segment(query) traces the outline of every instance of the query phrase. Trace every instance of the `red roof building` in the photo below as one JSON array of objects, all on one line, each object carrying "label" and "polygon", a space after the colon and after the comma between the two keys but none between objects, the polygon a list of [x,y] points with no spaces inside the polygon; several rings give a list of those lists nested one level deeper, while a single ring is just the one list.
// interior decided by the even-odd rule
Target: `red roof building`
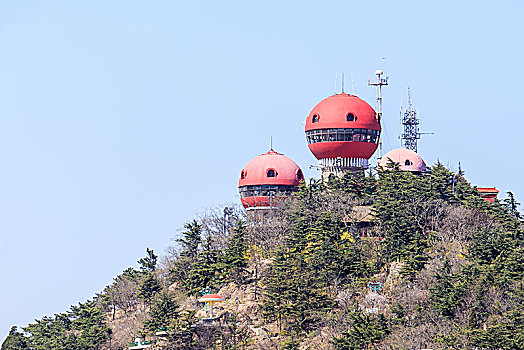
[{"label": "red roof building", "polygon": [[491,203],[493,203],[497,197],[497,196],[499,192],[495,187],[491,188],[485,188],[477,187],[477,190],[480,194],[483,199]]},{"label": "red roof building", "polygon": [[305,131],[309,149],[318,160],[322,173],[323,178],[329,177],[331,174],[339,176],[346,171],[353,171],[357,169],[367,169],[368,161],[377,149],[381,128],[380,123],[374,110],[369,104],[356,96],[341,93],[326,98],[316,105],[306,119]]},{"label": "red roof building", "polygon": [[303,179],[303,173],[297,164],[290,158],[271,149],[269,152],[260,155],[251,160],[241,171],[238,186],[243,206],[248,210],[257,209],[265,209],[274,207],[278,207],[281,202],[291,195],[298,187]]}]

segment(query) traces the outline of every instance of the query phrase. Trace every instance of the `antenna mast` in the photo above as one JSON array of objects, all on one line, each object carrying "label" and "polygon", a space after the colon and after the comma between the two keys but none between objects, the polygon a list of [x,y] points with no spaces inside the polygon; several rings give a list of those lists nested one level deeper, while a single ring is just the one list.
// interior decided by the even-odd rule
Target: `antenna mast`
[{"label": "antenna mast", "polygon": [[[382,95],[381,90],[382,86],[388,86],[388,81],[389,77],[381,70],[376,70],[374,74],[378,77],[375,79],[368,79],[368,86],[376,86],[376,91],[377,97],[376,99],[377,115],[379,123],[381,124],[382,114]],[[382,132],[379,136],[379,149],[378,160],[382,159]]]},{"label": "antenna mast", "polygon": [[420,119],[418,118],[418,114],[413,105],[411,99],[411,92],[408,86],[408,107],[402,115],[402,106],[401,109],[401,122],[404,127],[404,131],[400,138],[404,148],[417,152],[417,142],[422,134],[433,134],[431,133],[421,133],[419,130]]}]

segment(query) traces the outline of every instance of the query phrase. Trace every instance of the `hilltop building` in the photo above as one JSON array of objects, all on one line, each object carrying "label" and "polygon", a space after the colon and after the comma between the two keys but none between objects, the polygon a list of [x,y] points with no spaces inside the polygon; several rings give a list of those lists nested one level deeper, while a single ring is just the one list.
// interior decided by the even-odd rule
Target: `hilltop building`
[{"label": "hilltop building", "polygon": [[369,167],[369,160],[377,149],[381,131],[381,126],[375,110],[366,102],[356,96],[344,93],[340,93],[326,98],[316,105],[306,119],[305,131],[309,149],[318,160],[318,165],[322,172],[322,179],[326,181],[335,176],[341,177],[347,172],[363,175],[363,171]]},{"label": "hilltop building", "polygon": [[242,204],[247,211],[257,211],[278,208],[285,199],[292,195],[297,189],[303,179],[303,173],[299,166],[290,158],[271,149],[271,150],[252,159],[241,171],[238,186]]},{"label": "hilltop building", "polygon": [[379,166],[385,169],[389,168],[392,163],[399,163],[399,169],[403,171],[409,171],[413,173],[418,174],[425,173],[427,170],[426,164],[422,157],[414,151],[409,149],[403,148],[398,148],[388,152],[384,156],[379,162]]},{"label": "hilltop building", "polygon": [[[317,158],[322,180],[326,181],[349,173],[356,177],[363,176],[365,170],[370,167],[369,161],[378,149],[377,165],[385,169],[389,168],[392,162],[398,164],[400,170],[418,174],[424,174],[430,171],[424,160],[417,152],[417,142],[422,134],[433,134],[419,131],[420,120],[411,100],[411,92],[408,87],[408,108],[403,112],[401,107],[401,121],[405,131],[400,135],[403,147],[391,150],[382,157],[381,127],[382,109],[382,87],[388,85],[388,77],[380,70],[375,71],[376,79],[368,81],[368,85],[376,87],[377,91],[376,110],[365,101],[354,95],[342,92],[328,97],[319,102],[311,111],[305,120],[305,134],[309,150]],[[255,157],[241,170],[238,186],[242,204],[247,211],[253,217],[254,213],[263,214],[269,209],[279,208],[284,200],[292,195],[304,179],[301,169],[292,159],[276,152],[271,148],[268,152]],[[499,191],[495,188],[478,188],[479,193],[487,201],[494,202]],[[369,220],[359,220],[365,235],[369,224]]]},{"label": "hilltop building", "polygon": [[483,199],[491,203],[493,203],[497,197],[497,196],[499,192],[495,187],[489,188],[484,188],[478,187],[477,190],[480,194]]}]

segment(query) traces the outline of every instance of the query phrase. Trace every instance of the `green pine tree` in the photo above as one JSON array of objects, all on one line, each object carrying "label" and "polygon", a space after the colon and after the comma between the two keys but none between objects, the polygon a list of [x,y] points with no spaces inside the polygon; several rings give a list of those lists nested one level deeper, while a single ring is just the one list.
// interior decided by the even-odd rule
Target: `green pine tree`
[{"label": "green pine tree", "polygon": [[147,272],[154,272],[156,269],[156,265],[158,256],[154,254],[154,252],[152,249],[146,248],[147,257],[139,259],[138,262],[141,266],[140,267],[141,270]]},{"label": "green pine tree", "polygon": [[189,266],[187,279],[184,281],[184,285],[189,295],[198,295],[202,289],[206,287],[215,288],[220,283],[219,272],[220,274],[219,261],[219,256],[220,252],[216,251],[213,245],[212,238],[208,236],[204,242],[202,249],[198,254],[194,263]]},{"label": "green pine tree", "polygon": [[144,326],[146,330],[150,331],[154,331],[158,328],[163,327],[170,327],[173,322],[175,322],[178,317],[178,305],[174,296],[170,293],[166,291],[160,293],[153,303],[149,312],[149,318],[144,322]]},{"label": "green pine tree", "polygon": [[10,331],[8,336],[4,341],[1,347],[1,350],[16,350],[29,349],[29,348],[26,337],[21,333],[19,332],[18,331],[16,326],[13,326]]},{"label": "green pine tree", "polygon": [[161,289],[161,285],[155,275],[151,272],[146,272],[143,277],[139,285],[138,292],[138,296],[142,298],[147,304],[151,304],[151,302],[157,293],[159,293]]},{"label": "green pine tree", "polygon": [[351,350],[370,349],[374,345],[379,343],[387,337],[391,331],[388,326],[387,318],[381,314],[365,314],[357,309],[349,314],[350,323],[350,327],[347,331],[343,332],[341,337],[336,337],[332,340],[336,350]]},{"label": "green pine tree", "polygon": [[202,225],[195,220],[184,225],[185,230],[182,234],[184,237],[176,240],[180,244],[181,248],[180,256],[175,262],[174,266],[169,273],[171,282],[179,282],[184,283],[189,277],[189,272],[192,264],[196,263],[202,241]]},{"label": "green pine tree", "polygon": [[247,261],[245,253],[246,253],[246,245],[245,240],[246,230],[243,222],[239,221],[233,229],[233,233],[228,243],[228,246],[220,256],[219,263],[222,273],[221,279],[225,282],[229,281],[233,281],[237,284],[241,284],[245,282]]}]

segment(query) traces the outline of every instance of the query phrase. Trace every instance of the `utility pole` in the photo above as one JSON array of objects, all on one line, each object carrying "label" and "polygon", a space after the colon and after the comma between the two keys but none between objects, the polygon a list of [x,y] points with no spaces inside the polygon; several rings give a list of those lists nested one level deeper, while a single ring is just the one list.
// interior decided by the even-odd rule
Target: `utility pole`
[{"label": "utility pole", "polygon": [[[381,70],[376,70],[374,74],[378,77],[375,79],[368,79],[368,86],[376,86],[376,103],[378,122],[382,125],[381,120],[382,122],[382,86],[388,86],[388,81],[389,77]],[[379,136],[378,148],[379,148],[378,160],[382,159],[382,131]]]}]

